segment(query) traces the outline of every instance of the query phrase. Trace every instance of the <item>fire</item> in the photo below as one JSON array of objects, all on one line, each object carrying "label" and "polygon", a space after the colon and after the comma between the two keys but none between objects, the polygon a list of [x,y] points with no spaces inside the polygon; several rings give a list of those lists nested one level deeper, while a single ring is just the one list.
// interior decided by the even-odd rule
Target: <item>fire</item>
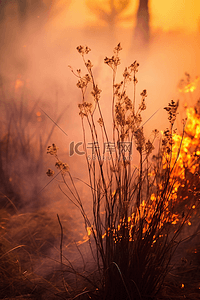
[{"label": "fire", "polygon": [[90,236],[92,232],[92,228],[91,227],[87,227],[87,231],[88,237]]},{"label": "fire", "polygon": [[36,111],[37,121],[37,122],[41,122],[42,121],[41,112],[39,110],[37,113]]},{"label": "fire", "polygon": [[90,239],[90,235],[92,234],[92,228],[88,226],[87,229],[87,235],[84,236],[82,240],[81,240],[76,243],[78,246],[86,242]]},{"label": "fire", "polygon": [[[190,180],[186,178],[186,171],[191,174],[199,178],[198,168],[199,168],[198,156],[200,156],[199,146],[200,134],[200,116],[196,113],[194,108],[187,108],[186,112],[187,116],[187,121],[184,136],[177,134],[173,134],[172,161],[172,165],[177,161],[175,166],[173,180],[171,177],[170,181],[173,185],[173,189],[171,193],[170,199],[166,201],[165,206],[165,211],[159,225],[160,229],[163,226],[164,222],[169,222],[173,225],[177,224],[182,218],[179,212],[175,212],[171,215],[169,202],[178,204],[188,199],[188,196],[178,195],[179,191],[185,187],[185,184],[190,185]],[[133,219],[136,221],[140,218],[146,217],[145,218],[147,224],[143,229],[143,234],[147,231],[150,223],[155,212],[156,206],[156,200],[158,200],[159,195],[152,194],[149,202],[143,200],[140,206],[138,212],[127,220],[131,223]],[[196,191],[196,188],[192,182],[193,185],[192,190],[188,188],[188,192],[192,193]],[[192,225],[192,221],[187,220],[188,227]],[[193,202],[192,209],[195,210],[196,206]],[[163,158],[163,163],[165,163],[165,158]],[[160,184],[160,189],[162,189],[162,184]],[[195,82],[196,82],[200,79],[198,78]],[[174,180],[175,177],[178,180]],[[188,209],[189,206],[186,205]]]},{"label": "fire", "polygon": [[19,77],[15,82],[15,91],[24,86],[24,81],[23,81],[19,78],[21,78],[20,74],[18,77]]},{"label": "fire", "polygon": [[[200,154],[199,148],[200,130],[200,116],[196,113],[194,108],[187,108],[186,113],[187,117],[187,121],[185,129],[184,136],[177,134],[173,134],[173,138],[172,161],[173,164],[177,160],[175,172],[175,176],[179,177],[181,179],[185,179],[185,170],[187,169],[190,173],[194,174],[198,169],[198,159],[197,159]],[[174,190],[177,191],[178,189],[178,185]]]},{"label": "fire", "polygon": [[112,198],[115,196],[116,192],[116,191],[115,189],[112,193]]},{"label": "fire", "polygon": [[23,75],[19,74],[18,73],[16,80],[13,82],[14,88],[15,93],[21,93],[23,88],[24,89],[27,91],[30,87],[30,79],[28,78],[24,78]]},{"label": "fire", "polygon": [[192,82],[186,85],[182,88],[179,88],[179,92],[184,93],[194,92],[196,90],[198,82],[200,79],[199,77],[195,77],[197,78]]},{"label": "fire", "polygon": [[36,114],[39,118],[41,116],[41,112],[38,111]]},{"label": "fire", "polygon": [[[183,191],[187,190],[188,193],[192,193],[197,190],[193,182],[191,183],[190,179],[187,178],[187,171],[198,180],[200,175],[198,172],[199,167],[200,147],[199,143],[200,137],[200,116],[196,113],[194,108],[187,108],[186,112],[187,116],[187,122],[185,126],[185,130],[184,135],[174,133],[172,137],[173,141],[171,163],[172,166],[176,160],[176,165],[173,171],[173,175],[169,181],[173,188],[170,194],[170,197],[165,200],[164,206],[164,210],[158,223],[158,229],[162,228],[164,224],[169,223],[174,226],[183,220],[184,216],[185,216],[184,209],[192,208],[192,210],[196,210],[197,206],[193,203],[189,205],[190,197],[186,194],[181,194],[179,190]],[[127,220],[120,220],[117,229],[112,229],[108,228],[102,236],[104,238],[112,233],[115,242],[122,237],[120,231],[123,231],[123,226],[128,226],[129,234],[129,239],[133,241],[133,237],[132,233],[139,223],[141,219],[145,220],[142,234],[144,235],[149,230],[157,208],[157,203],[159,203],[159,194],[152,193],[149,200],[145,199],[141,202],[138,208],[131,215],[127,217]],[[87,227],[87,234],[80,243],[88,241],[92,233],[92,227]],[[171,211],[171,203],[175,208],[175,204],[180,205],[181,209],[177,210]],[[193,225],[190,218],[186,218],[186,224],[189,226]],[[117,191],[113,190],[111,197],[118,197]],[[153,243],[156,243],[157,239],[162,237],[162,234],[157,237],[154,237]],[[162,191],[162,183],[158,183],[159,191]],[[155,174],[149,172],[149,176],[154,176]],[[166,158],[163,156],[163,164]],[[185,288],[183,283],[181,288]],[[181,202],[185,204],[181,206]],[[187,184],[187,188],[185,188]]]}]

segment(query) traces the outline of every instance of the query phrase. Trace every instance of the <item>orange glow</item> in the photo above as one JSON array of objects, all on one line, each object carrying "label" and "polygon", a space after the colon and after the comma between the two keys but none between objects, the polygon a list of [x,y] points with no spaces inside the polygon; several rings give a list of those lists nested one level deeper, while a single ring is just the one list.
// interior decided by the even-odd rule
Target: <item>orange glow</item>
[{"label": "orange glow", "polygon": [[91,227],[87,227],[87,231],[88,237],[91,235],[92,231]]},{"label": "orange glow", "polygon": [[[184,179],[185,174],[182,171],[184,166],[189,167],[187,166],[191,166],[190,168],[190,172],[194,174],[197,168],[198,164],[199,163],[194,163],[194,157],[195,155],[199,156],[200,152],[199,149],[197,152],[198,146],[199,148],[200,130],[200,119],[198,115],[196,115],[194,108],[187,108],[186,111],[187,119],[187,123],[185,129],[185,135],[182,139],[182,135],[174,134],[173,137],[173,143],[174,141],[172,158],[174,162],[175,161],[177,157],[177,152],[180,146],[181,140],[182,140],[182,144],[178,159],[176,166],[176,173],[180,178]],[[191,206],[194,210],[195,206],[195,205]]]},{"label": "orange glow", "polygon": [[150,0],[150,10],[152,15],[151,22],[153,28],[160,28],[165,31],[170,31],[174,30],[178,31],[182,29],[187,32],[196,31],[198,30],[200,19],[199,10],[200,12],[200,4],[199,0],[192,0],[194,1],[186,0],[185,1],[179,0],[173,1],[175,0],[162,1],[156,0]]},{"label": "orange glow", "polygon": [[187,93],[190,92],[194,92],[196,90],[197,86],[197,84],[200,79],[198,76],[194,81],[188,84],[184,87],[182,88],[183,89],[179,88],[179,92]]},{"label": "orange glow", "polygon": [[83,239],[77,242],[77,245],[80,245],[88,241],[92,232],[92,228],[91,227],[87,227],[87,235],[84,236]]},{"label": "orange glow", "polygon": [[17,90],[22,87],[24,86],[24,82],[22,80],[18,79],[17,79],[15,83],[15,90]]},{"label": "orange glow", "polygon": [[[185,129],[185,134],[183,138],[178,134],[173,134],[173,142],[174,142],[172,150],[172,164],[176,161],[176,167],[174,171],[174,176],[181,179],[173,183],[173,190],[171,194],[171,198],[165,202],[165,212],[163,215],[159,225],[160,229],[163,226],[164,222],[169,222],[173,225],[177,224],[181,219],[178,214],[170,214],[169,201],[172,201],[174,204],[177,200],[177,193],[180,187],[185,187],[180,183],[183,178],[185,181],[185,174],[183,171],[184,167],[188,168],[192,174],[196,174],[198,167],[198,160],[196,164],[194,159],[195,155],[200,155],[200,151],[197,150],[199,146],[200,132],[200,116],[195,113],[195,108],[187,108],[186,112],[187,116],[187,121]],[[151,202],[142,201],[140,205],[139,211],[132,215],[128,220],[130,228],[132,224],[132,220],[136,221],[144,217],[147,223],[143,231],[144,234],[147,231],[153,215],[155,211],[157,197],[160,197],[153,194],[151,196]],[[188,226],[192,225],[189,219],[187,222]],[[191,209],[195,209],[196,205],[193,204]],[[180,149],[179,157],[177,161],[177,155]],[[184,200],[188,199],[188,195],[182,199]],[[180,148],[181,140],[182,142],[181,150]],[[163,158],[163,163],[165,163],[165,158]],[[159,188],[162,189],[162,184]]]},{"label": "orange glow", "polygon": [[[160,29],[164,31],[178,31],[183,30],[186,32],[193,32],[199,30],[200,22],[200,18],[199,14],[200,8],[200,4],[199,0],[185,0],[184,2],[181,0],[174,1],[174,0],[163,1],[157,0],[151,0],[149,3],[149,7],[151,19],[151,26],[153,30]],[[88,26],[96,25],[98,20],[98,26],[105,25],[97,19],[97,16],[91,12],[86,3],[91,1],[73,0],[69,6],[67,0],[57,0],[55,4],[52,5],[51,14],[55,18],[53,22],[55,27],[66,28],[66,26],[81,27],[84,25],[90,25]],[[136,17],[139,1],[130,1],[129,5],[123,13],[121,17],[120,26],[127,27],[133,27],[135,24]],[[95,0],[97,1],[92,1],[93,5],[97,4],[97,6],[101,7],[103,10],[108,11],[108,0]]]}]

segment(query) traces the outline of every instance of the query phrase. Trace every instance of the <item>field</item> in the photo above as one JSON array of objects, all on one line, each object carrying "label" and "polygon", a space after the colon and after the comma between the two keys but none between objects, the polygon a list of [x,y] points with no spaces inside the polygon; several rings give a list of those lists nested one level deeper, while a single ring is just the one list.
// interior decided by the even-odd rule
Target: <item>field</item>
[{"label": "field", "polygon": [[[121,43],[115,47],[111,57],[105,57],[104,62],[111,75],[112,95],[106,106],[106,111],[110,110],[110,117],[105,112],[105,102],[101,108],[101,87],[97,84],[90,55],[90,49],[86,46],[78,46],[77,50],[83,61],[81,69],[75,70],[72,65],[70,69],[75,77],[81,97],[78,106],[82,131],[82,143],[78,145],[71,141],[70,147],[65,151],[56,136],[55,131],[62,131],[63,135],[69,135],[61,127],[66,112],[57,113],[56,100],[53,109],[54,115],[49,115],[48,106],[40,99],[34,100],[24,79],[18,77],[12,82],[1,84],[0,176],[0,254],[1,268],[0,299],[124,299],[157,299],[199,299],[200,289],[200,248],[199,237],[200,229],[199,220],[200,186],[199,182],[200,170],[199,166],[200,152],[200,104],[197,97],[192,106],[171,100],[164,109],[169,126],[161,131],[155,128],[145,131],[154,115],[150,115],[144,121],[143,116],[148,106],[148,92],[144,89],[139,92],[137,88],[137,78],[140,67],[138,61],[134,61],[119,75],[118,70],[121,60]],[[188,73],[178,87],[185,100],[195,97],[199,79],[192,80]]]}]

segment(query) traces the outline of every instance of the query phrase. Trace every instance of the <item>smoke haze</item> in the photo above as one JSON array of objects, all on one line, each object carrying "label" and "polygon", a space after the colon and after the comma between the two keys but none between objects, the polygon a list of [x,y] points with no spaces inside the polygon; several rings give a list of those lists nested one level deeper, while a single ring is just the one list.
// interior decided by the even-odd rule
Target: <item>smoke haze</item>
[{"label": "smoke haze", "polygon": [[[14,99],[19,108],[23,96],[24,113],[25,123],[29,121],[30,133],[36,132],[35,139],[35,149],[38,154],[40,144],[37,140],[39,135],[44,146],[53,125],[52,120],[58,124],[55,128],[48,141],[48,145],[55,143],[59,148],[59,157],[62,161],[67,162],[76,181],[78,189],[83,198],[86,211],[90,214],[91,201],[89,188],[78,179],[88,182],[85,157],[76,155],[69,157],[69,146],[71,142],[79,142],[83,141],[78,105],[81,101],[81,91],[76,87],[77,79],[70,70],[69,65],[75,70],[80,69],[86,74],[81,56],[75,48],[80,45],[86,45],[92,49],[88,56],[94,66],[93,70],[96,82],[102,91],[102,96],[100,100],[107,127],[111,135],[111,113],[108,108],[112,94],[112,71],[104,62],[105,56],[112,57],[113,49],[120,41],[123,49],[121,53],[121,63],[117,77],[117,81],[121,81],[123,69],[137,59],[140,65],[137,75],[138,80],[137,91],[137,105],[140,101],[140,94],[144,88],[148,91],[147,108],[143,117],[144,122],[158,110],[156,114],[150,119],[145,127],[148,136],[154,128],[162,130],[168,125],[167,114],[163,109],[171,99],[180,100],[180,107],[186,103],[193,106],[196,101],[199,90],[199,86],[191,99],[189,95],[184,96],[178,92],[177,85],[187,71],[193,80],[200,74],[200,36],[199,31],[185,32],[176,28],[165,31],[161,29],[151,28],[150,42],[147,48],[135,49],[133,37],[136,14],[136,9],[132,14],[133,26],[120,26],[120,22],[111,27],[100,21],[87,9],[82,7],[78,1],[56,1],[53,5],[51,1],[38,1],[38,6],[31,1],[27,1],[27,11],[26,16],[20,14],[17,1],[7,1],[1,18],[0,38],[1,44],[0,48],[1,62],[0,67],[1,93],[8,104]],[[37,211],[42,206],[45,211],[54,216],[54,228],[56,222],[55,213],[60,214],[65,228],[67,228],[70,238],[78,241],[83,236],[84,228],[79,231],[82,221],[79,213],[58,188],[61,178],[54,180],[49,184],[50,180],[46,175],[47,167],[55,170],[53,157],[46,156],[46,149],[44,149],[43,156],[44,162],[39,172],[34,176],[31,165],[28,173],[26,156],[21,156],[12,163],[13,170],[18,170],[21,183],[19,194],[24,204],[25,210]],[[29,120],[27,116],[34,106],[33,119]],[[81,14],[91,22],[81,21]],[[2,117],[2,122],[6,122],[6,115],[5,110]],[[69,223],[69,216],[73,216],[74,223]],[[55,232],[55,236],[59,234],[59,226]],[[177,125],[181,131],[180,118]],[[39,194],[35,195],[35,185]],[[1,10],[4,2],[0,0]],[[17,186],[19,182],[12,182]],[[61,113],[61,118],[57,120]]]}]

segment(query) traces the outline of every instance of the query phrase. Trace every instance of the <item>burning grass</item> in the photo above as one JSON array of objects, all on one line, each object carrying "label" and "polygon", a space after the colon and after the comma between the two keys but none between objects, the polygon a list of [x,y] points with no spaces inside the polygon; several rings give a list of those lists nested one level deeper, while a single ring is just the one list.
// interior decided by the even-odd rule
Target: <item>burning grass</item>
[{"label": "burning grass", "polygon": [[[165,280],[173,268],[171,264],[172,258],[177,248],[182,241],[180,235],[185,225],[190,225],[190,221],[192,210],[199,206],[199,155],[195,149],[195,157],[188,157],[186,152],[190,151],[188,136],[191,123],[183,121],[183,135],[177,135],[174,126],[179,105],[172,100],[165,109],[168,113],[169,125],[160,138],[158,153],[154,154],[154,143],[159,133],[155,128],[148,140],[145,136],[142,120],[142,113],[146,108],[147,90],[142,90],[140,104],[136,106],[136,96],[137,74],[139,65],[136,61],[123,71],[123,78],[120,83],[116,83],[117,68],[120,63],[119,53],[122,49],[118,43],[111,58],[106,57],[104,61],[113,71],[113,93],[111,106],[112,124],[111,133],[107,129],[101,106],[101,91],[96,83],[92,70],[93,66],[90,60],[86,60],[85,56],[89,53],[90,48],[81,46],[76,48],[81,55],[88,74],[83,76],[80,69],[75,72],[71,69],[74,75],[78,77],[77,87],[81,90],[82,101],[79,105],[84,141],[84,148],[88,170],[89,184],[92,200],[92,218],[87,216],[80,196],[76,187],[68,165],[59,160],[58,149],[55,144],[48,147],[48,153],[56,157],[56,166],[62,175],[67,191],[61,189],[68,199],[76,205],[82,214],[84,221],[91,253],[96,267],[96,277],[89,281],[94,285],[90,289],[86,288],[88,297],[94,299],[154,299],[158,297],[163,288]],[[183,172],[188,170],[191,174],[195,174],[196,178],[192,183]],[[90,138],[92,144],[92,155],[88,155],[87,142]],[[133,90],[133,100],[128,96],[128,87],[132,83]],[[94,101],[87,102],[89,86]],[[132,161],[134,156],[138,157],[138,166],[134,165]],[[187,191],[191,196],[184,195],[189,183],[193,187]],[[49,169],[46,175],[53,176],[53,172]],[[135,149],[131,151],[134,144]]]},{"label": "burning grass", "polygon": [[[4,98],[1,104],[8,116],[2,127],[0,149],[0,167],[3,180],[1,185],[3,202],[0,212],[0,247],[1,275],[0,297],[10,299],[19,297],[41,299],[98,299],[110,300],[121,299],[125,300],[136,299],[198,299],[200,274],[199,265],[199,209],[200,190],[199,181],[200,172],[199,168],[200,150],[199,144],[200,124],[199,106],[187,109],[187,120],[183,120],[183,131],[179,135],[174,127],[178,110],[178,102],[171,101],[165,109],[168,113],[169,127],[161,133],[155,128],[147,139],[145,133],[145,124],[142,119],[142,113],[146,109],[147,91],[143,90],[140,94],[140,103],[137,99],[137,74],[139,65],[136,61],[123,71],[121,82],[117,81],[117,74],[120,58],[121,45],[118,43],[111,58],[106,57],[104,61],[112,71],[112,90],[111,109],[109,122],[101,106],[101,91],[96,82],[91,61],[86,58],[91,49],[81,46],[77,47],[87,71],[83,76],[81,70],[72,71],[78,78],[77,85],[81,92],[82,102],[78,105],[83,132],[85,158],[88,169],[88,177],[82,183],[89,188],[92,202],[91,213],[86,211],[83,199],[75,183],[68,164],[61,161],[59,157],[59,150],[54,143],[47,148],[47,153],[56,159],[55,167],[62,176],[64,184],[59,186],[62,192],[75,206],[81,213],[85,227],[85,237],[77,236],[77,240],[73,241],[73,218],[65,217],[64,206],[61,212],[51,214],[41,206],[34,212],[24,212],[15,199],[21,195],[15,188],[13,182],[19,179],[9,167],[15,159],[24,155],[28,158],[24,164],[34,168],[36,177],[44,159],[43,153],[48,141],[50,133],[44,144],[39,138],[39,156],[35,156],[31,150],[35,140],[31,138],[27,123],[23,117],[25,109],[22,100],[20,106],[10,103],[8,109]],[[181,86],[183,92],[190,93],[193,86],[189,81]],[[48,169],[47,175],[54,178],[55,170]],[[19,80],[14,84],[17,89],[23,87]],[[36,117],[41,119],[41,113],[37,112]],[[34,109],[28,115],[30,121]],[[15,127],[11,124],[15,115]],[[191,241],[195,242],[191,248]]]}]

